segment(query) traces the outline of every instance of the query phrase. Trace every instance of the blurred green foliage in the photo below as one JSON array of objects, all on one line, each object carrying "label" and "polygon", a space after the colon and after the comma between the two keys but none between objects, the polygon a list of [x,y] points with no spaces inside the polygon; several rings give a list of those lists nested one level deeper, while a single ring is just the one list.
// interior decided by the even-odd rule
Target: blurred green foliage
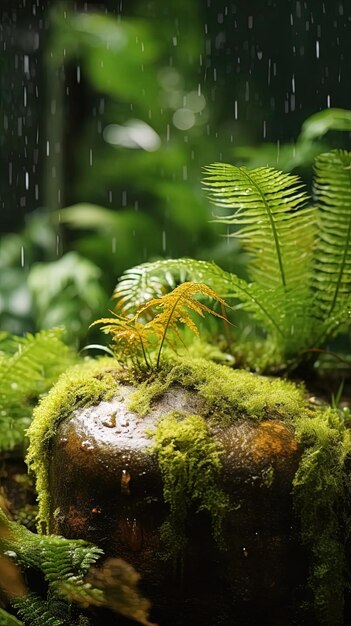
[{"label": "blurred green foliage", "polygon": [[217,160],[247,164],[251,167],[270,164],[281,169],[307,171],[317,153],[339,143],[340,131],[351,131],[350,111],[329,108],[307,119],[295,143],[251,145],[252,137],[237,134],[247,140],[242,147],[223,140],[213,128],[222,102],[214,98],[214,83],[201,80],[204,64],[203,7],[198,3],[179,3],[173,0],[152,19],[156,4],[135,1],[128,17],[90,9],[84,12],[68,4],[49,3],[46,15],[50,26],[43,44],[47,95],[43,113],[47,147],[44,208],[28,214],[23,231],[2,236],[0,251],[1,290],[0,295],[0,327],[18,334],[60,324],[67,326],[68,336],[83,341],[89,323],[105,312],[108,299],[119,276],[129,267],[158,258],[190,256],[196,259],[213,260],[229,271],[245,276],[245,257],[235,240],[227,238],[219,226],[211,223],[212,212],[200,185],[202,165]]},{"label": "blurred green foliage", "polygon": [[244,163],[253,168],[264,166],[272,166],[288,172],[298,170],[306,175],[308,169],[310,169],[317,155],[327,151],[329,147],[342,145],[342,139],[335,134],[328,142],[325,136],[329,131],[342,131],[351,132],[351,111],[337,108],[329,108],[321,111],[307,118],[303,124],[296,142],[287,144],[279,144],[265,143],[259,146],[243,146],[234,148],[232,152],[237,164]]}]

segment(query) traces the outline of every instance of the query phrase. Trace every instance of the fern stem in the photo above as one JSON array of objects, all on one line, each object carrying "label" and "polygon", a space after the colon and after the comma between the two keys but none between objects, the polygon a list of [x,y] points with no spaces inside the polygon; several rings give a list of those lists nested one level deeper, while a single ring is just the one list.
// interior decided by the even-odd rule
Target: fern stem
[{"label": "fern stem", "polygon": [[[347,235],[345,243],[343,255],[341,263],[339,270],[338,277],[333,299],[328,314],[329,315],[331,314],[335,306],[340,288],[345,268],[347,257],[349,252],[349,248],[351,240],[351,211],[350,209],[348,228]],[[349,183],[351,189],[351,171],[349,166],[348,170],[349,174]]]},{"label": "fern stem", "polygon": [[147,358],[146,353],[146,352],[143,341],[142,340],[140,336],[140,339],[142,350],[143,355],[147,368],[150,369],[150,364]]},{"label": "fern stem", "polygon": [[143,342],[141,334],[137,331],[141,346],[144,360],[146,365],[149,370],[150,368],[150,364],[147,358],[145,347]]},{"label": "fern stem", "polygon": [[221,312],[224,319],[224,331],[228,349],[231,350],[232,342],[232,337],[229,330],[229,322],[226,317],[226,313],[224,305],[221,302],[220,308],[221,306]]},{"label": "fern stem", "polygon": [[303,351],[301,354],[308,353],[319,353],[329,355],[333,357],[340,362],[345,364],[351,367],[351,361],[350,359],[346,359],[342,357],[338,354],[336,353],[331,351],[318,348],[311,348]]},{"label": "fern stem", "polygon": [[280,245],[277,231],[273,216],[268,203],[263,193],[260,188],[255,182],[245,169],[239,168],[242,173],[247,177],[250,182],[255,188],[261,198],[266,210],[268,216],[274,239],[276,250],[278,263],[282,281],[284,288],[286,287],[286,282]]}]

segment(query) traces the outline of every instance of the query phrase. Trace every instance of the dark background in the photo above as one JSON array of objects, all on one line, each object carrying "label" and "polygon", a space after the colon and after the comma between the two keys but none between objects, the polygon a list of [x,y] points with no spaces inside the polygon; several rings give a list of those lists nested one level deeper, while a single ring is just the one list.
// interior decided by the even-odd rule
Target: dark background
[{"label": "dark background", "polygon": [[[348,2],[294,1],[265,0],[232,2],[194,0],[189,1],[99,2],[73,2],[74,11],[100,10],[116,16],[139,16],[154,24],[158,21],[169,39],[169,56],[172,57],[172,38],[177,37],[181,47],[183,38],[201,39],[199,45],[201,57],[184,59],[191,68],[193,79],[199,82],[212,103],[211,135],[215,138],[213,159],[218,159],[231,142],[290,141],[296,139],[303,121],[313,113],[329,106],[347,108],[351,106],[350,72],[351,11]],[[45,204],[45,143],[46,81],[44,59],[48,39],[49,11],[55,2],[38,2],[2,0],[0,41],[1,85],[1,232],[21,228],[25,214]],[[81,133],[95,97],[84,81],[77,85],[74,80],[74,71],[66,70],[65,81],[72,87],[64,102],[64,188],[61,199],[61,206],[80,200],[74,186],[74,163],[71,158],[75,142]],[[94,193],[83,200],[95,201]],[[31,180],[26,189],[26,172]],[[238,113],[235,121],[235,100]]]}]

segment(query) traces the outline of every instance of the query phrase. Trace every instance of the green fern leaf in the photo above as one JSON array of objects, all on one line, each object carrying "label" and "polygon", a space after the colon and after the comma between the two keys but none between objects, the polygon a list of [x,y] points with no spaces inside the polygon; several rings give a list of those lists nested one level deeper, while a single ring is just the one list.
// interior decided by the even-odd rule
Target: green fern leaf
[{"label": "green fern leaf", "polygon": [[341,150],[337,150],[317,156],[315,166],[315,173],[314,192],[318,207],[318,214],[319,234],[316,247],[313,277],[313,285],[316,291],[316,304],[319,308],[322,316],[328,318],[337,307],[339,302],[342,307],[350,301],[351,291],[351,153]]},{"label": "green fern leaf", "polygon": [[64,370],[74,363],[76,356],[73,351],[62,342],[63,331],[59,329],[45,330],[33,336],[29,334],[24,337],[17,337],[7,338],[6,351],[0,352],[0,449],[10,449],[23,443],[25,430],[29,425],[31,420],[33,405],[38,398],[50,388]]},{"label": "green fern leaf", "polygon": [[9,613],[3,609],[0,608],[0,626],[24,626],[22,621],[21,623],[15,616],[14,616]]},{"label": "green fern leaf", "polygon": [[238,167],[226,164],[216,163],[205,168],[204,185],[215,205],[225,209],[235,209],[230,215],[216,216],[215,221],[226,224],[233,225],[238,228],[232,235],[239,238],[251,257],[248,268],[251,279],[258,282],[262,287],[271,288],[282,286],[286,288],[293,288],[301,285],[301,276],[306,274],[311,263],[315,226],[314,209],[304,207],[308,198],[298,177],[289,175],[271,168],[259,168],[251,170],[245,167]]},{"label": "green fern leaf", "polygon": [[67,616],[55,615],[53,608],[47,600],[43,600],[40,596],[34,593],[31,593],[26,596],[17,599],[11,602],[26,626],[68,626],[68,606],[66,605]]},{"label": "green fern leaf", "polygon": [[0,508],[0,553],[12,559],[24,569],[31,568],[42,572],[49,587],[47,600],[33,594],[17,597],[12,603],[26,626],[70,626],[69,606],[72,601],[86,607],[90,605],[110,608],[147,626],[152,626],[148,620],[149,602],[139,594],[137,587],[139,577],[133,568],[122,560],[110,559],[100,568],[92,568],[103,555],[103,550],[82,540],[70,540],[56,535],[36,535],[23,526],[9,520]]},{"label": "green fern leaf", "polygon": [[214,263],[185,258],[177,259],[162,260],[151,263],[145,263],[125,272],[115,289],[114,296],[117,301],[117,308],[121,305],[124,311],[134,311],[134,306],[138,307],[144,303],[145,294],[159,297],[178,283],[183,281],[204,282],[223,299],[239,302],[238,306],[250,313],[258,323],[270,333],[282,335],[284,331],[281,327],[284,316],[284,309],[285,295],[283,291],[277,291],[274,299],[271,292],[257,284],[249,283],[233,274],[223,270]]}]

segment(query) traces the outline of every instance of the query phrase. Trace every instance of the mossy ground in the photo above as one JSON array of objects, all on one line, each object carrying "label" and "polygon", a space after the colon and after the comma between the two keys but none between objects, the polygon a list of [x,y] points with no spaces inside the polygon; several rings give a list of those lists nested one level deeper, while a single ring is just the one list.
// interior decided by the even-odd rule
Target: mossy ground
[{"label": "mossy ground", "polygon": [[[184,522],[190,503],[210,514],[216,539],[220,538],[221,525],[228,506],[228,499],[220,486],[220,454],[211,437],[209,425],[228,427],[236,419],[277,419],[286,421],[293,425],[302,450],[301,462],[294,481],[293,489],[296,511],[300,521],[302,542],[310,554],[310,585],[318,618],[321,624],[336,626],[343,623],[342,618],[345,587],[347,583],[345,548],[350,522],[349,508],[350,482],[346,469],[351,453],[350,435],[335,411],[314,411],[308,405],[303,388],[284,380],[267,378],[212,363],[204,359],[174,359],[146,380],[133,381],[137,389],[133,395],[129,408],[142,416],[148,413],[157,399],[172,385],[182,386],[197,393],[204,401],[203,416],[172,414],[161,418],[154,434],[154,446],[164,483],[164,497],[170,508],[169,523],[163,527],[162,534],[170,546],[182,546]],[[49,444],[59,422],[69,417],[75,409],[109,399],[115,395],[119,382],[124,382],[126,374],[112,359],[105,358],[68,371],[38,407],[30,431],[29,466],[36,473],[40,504],[39,520],[44,523],[48,519],[49,503],[47,471]]]}]

